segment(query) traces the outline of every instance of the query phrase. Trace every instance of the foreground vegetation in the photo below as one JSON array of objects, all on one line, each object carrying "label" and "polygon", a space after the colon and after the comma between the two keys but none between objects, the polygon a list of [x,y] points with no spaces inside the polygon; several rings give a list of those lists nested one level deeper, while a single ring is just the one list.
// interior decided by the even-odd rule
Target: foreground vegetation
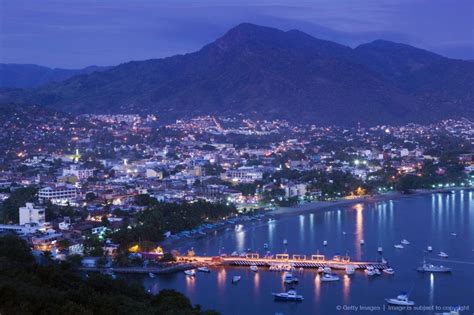
[{"label": "foreground vegetation", "polygon": [[200,306],[193,306],[185,296],[173,290],[162,290],[157,296],[152,296],[146,293],[140,284],[131,284],[123,280],[114,280],[107,276],[98,274],[92,274],[86,279],[81,278],[69,264],[65,263],[56,264],[50,261],[40,264],[36,262],[28,246],[24,241],[13,235],[0,236],[0,314],[139,314],[182,315],[218,314],[213,311],[201,311]]}]

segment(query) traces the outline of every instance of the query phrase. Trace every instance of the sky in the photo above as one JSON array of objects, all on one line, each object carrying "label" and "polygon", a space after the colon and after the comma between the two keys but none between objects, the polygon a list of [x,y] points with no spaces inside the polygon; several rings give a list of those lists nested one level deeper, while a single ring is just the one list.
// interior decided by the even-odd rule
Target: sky
[{"label": "sky", "polygon": [[318,38],[330,40],[353,47],[377,39],[384,39],[408,44],[436,52],[451,58],[474,59],[474,0],[293,0],[200,0],[0,0],[0,63],[28,63],[61,68],[80,68],[91,65],[114,65],[129,61],[159,58],[196,51],[206,44],[221,36],[229,29],[242,22],[248,22],[287,30],[298,29]]}]

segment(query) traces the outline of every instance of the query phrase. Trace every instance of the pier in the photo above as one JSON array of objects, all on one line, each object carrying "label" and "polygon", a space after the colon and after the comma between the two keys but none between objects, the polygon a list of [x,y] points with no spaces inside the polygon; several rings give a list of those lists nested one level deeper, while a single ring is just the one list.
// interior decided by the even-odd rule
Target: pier
[{"label": "pier", "polygon": [[191,257],[187,256],[182,256],[178,257],[178,262],[186,262],[198,265],[202,265],[245,266],[256,265],[260,267],[269,267],[279,265],[290,265],[296,268],[321,268],[328,267],[336,269],[344,269],[349,265],[353,266],[356,269],[364,269],[371,266],[377,269],[384,269],[389,266],[386,262],[352,261],[346,256],[337,256],[337,255],[330,259],[326,259],[325,255],[310,255],[312,256],[300,255],[278,254],[273,256],[260,257],[260,255],[256,253],[250,253],[243,256],[216,256],[212,257],[196,256]]}]

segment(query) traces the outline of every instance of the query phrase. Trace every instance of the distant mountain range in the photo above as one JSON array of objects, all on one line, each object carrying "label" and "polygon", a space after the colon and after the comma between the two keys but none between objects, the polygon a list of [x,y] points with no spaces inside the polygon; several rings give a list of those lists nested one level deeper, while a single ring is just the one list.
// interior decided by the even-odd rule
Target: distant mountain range
[{"label": "distant mountain range", "polygon": [[108,67],[90,66],[82,69],[68,69],[52,68],[31,64],[0,64],[0,88],[30,88],[39,86],[54,81],[62,81],[76,75],[89,74],[93,72],[106,70],[112,68]]},{"label": "distant mountain range", "polygon": [[354,49],[333,42],[317,39],[297,30],[285,31],[244,23],[228,31],[225,35],[196,52],[167,58],[128,62],[106,70],[72,77],[60,82],[49,83],[33,89],[1,89],[0,102],[35,103],[74,113],[157,113],[164,118],[170,118],[210,113],[231,114],[241,113],[258,118],[280,118],[324,124],[354,124],[360,122],[367,125],[385,123],[428,122],[446,118],[465,117],[474,118],[474,62],[454,60],[410,46],[381,40],[362,45]]}]

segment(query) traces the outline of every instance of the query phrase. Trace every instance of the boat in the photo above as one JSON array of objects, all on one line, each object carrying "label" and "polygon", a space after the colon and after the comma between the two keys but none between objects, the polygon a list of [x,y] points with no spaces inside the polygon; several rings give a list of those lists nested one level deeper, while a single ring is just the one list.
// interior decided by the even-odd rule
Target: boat
[{"label": "boat", "polygon": [[377,250],[380,254],[381,253],[383,252],[383,249],[380,245]]},{"label": "boat", "polygon": [[330,267],[325,267],[324,266],[323,271],[325,274],[330,274],[332,271]]},{"label": "boat", "polygon": [[321,281],[328,282],[335,281],[339,281],[340,279],[338,275],[333,273],[334,274],[325,274],[321,277]]},{"label": "boat", "polygon": [[290,284],[297,283],[299,281],[298,278],[294,277],[292,273],[291,272],[287,272],[284,274],[284,278],[283,280],[286,284]]},{"label": "boat", "polygon": [[448,258],[448,254],[446,254],[446,253],[441,251],[438,255],[440,257],[444,258]]},{"label": "boat", "polygon": [[427,250],[428,252],[432,252],[433,249],[432,246],[427,246]]},{"label": "boat", "polygon": [[404,239],[401,241],[401,244],[405,245],[409,245],[410,243],[408,240]]},{"label": "boat", "polygon": [[370,265],[366,267],[365,271],[368,276],[372,276],[376,274],[375,269],[373,266]]},{"label": "boat", "polygon": [[398,249],[402,249],[405,247],[401,244],[397,244],[393,246]]},{"label": "boat", "polygon": [[364,245],[365,243],[365,242],[362,238],[360,241],[360,245]]},{"label": "boat", "polygon": [[451,272],[451,268],[440,265],[438,266],[424,262],[422,266],[416,269],[418,270],[416,271],[423,272],[440,273],[444,273]]},{"label": "boat", "polygon": [[382,270],[384,273],[391,275],[393,275],[395,272],[393,268],[386,268]]},{"label": "boat", "polygon": [[197,268],[198,271],[203,272],[210,273],[210,269],[209,268],[204,266],[205,267],[201,267]]},{"label": "boat", "polygon": [[268,243],[264,243],[264,249],[268,249],[269,246]]},{"label": "boat", "polygon": [[296,291],[297,290],[291,289],[286,292],[280,293],[272,293],[273,297],[274,295],[275,300],[282,301],[303,301],[304,299],[302,295],[298,295]]},{"label": "boat", "polygon": [[388,304],[404,306],[411,306],[415,305],[415,303],[414,301],[410,301],[407,293],[402,293],[395,298],[391,298],[385,299]]},{"label": "boat", "polygon": [[241,276],[233,276],[232,281],[232,283],[236,283],[240,281],[241,280]]},{"label": "boat", "polygon": [[319,272],[317,273],[321,273],[324,272],[324,268],[323,267],[319,267],[317,271]]},{"label": "boat", "polygon": [[355,267],[352,265],[346,265],[346,273],[347,275],[351,275],[355,273]]},{"label": "boat", "polygon": [[328,242],[325,240],[324,242],[323,240],[323,245],[326,246],[327,246]]},{"label": "boat", "polygon": [[381,275],[381,273],[379,269],[378,268],[374,268],[374,271],[375,275]]},{"label": "boat", "polygon": [[150,278],[155,278],[155,274],[151,272],[149,273],[148,274]]},{"label": "boat", "polygon": [[238,257],[239,255],[237,251],[233,251],[231,254],[231,257]]},{"label": "boat", "polygon": [[195,274],[196,274],[194,269],[190,269],[192,270],[185,270],[184,273],[188,276],[195,276]]},{"label": "boat", "polygon": [[457,236],[457,233],[453,233],[455,232],[451,233],[452,236]]},{"label": "boat", "polygon": [[387,264],[387,260],[382,257],[381,261],[383,265],[384,264]]},{"label": "boat", "polygon": [[250,266],[250,270],[254,272],[257,272],[258,270],[258,269],[257,265],[254,264]]}]

